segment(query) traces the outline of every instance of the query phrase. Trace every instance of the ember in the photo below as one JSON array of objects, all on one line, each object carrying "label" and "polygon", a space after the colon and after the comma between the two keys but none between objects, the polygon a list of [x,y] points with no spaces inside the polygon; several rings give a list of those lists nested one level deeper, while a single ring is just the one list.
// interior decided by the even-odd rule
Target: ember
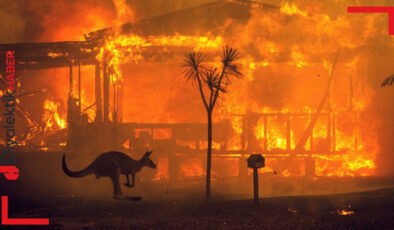
[{"label": "ember", "polygon": [[339,215],[343,215],[343,216],[347,215],[351,215],[355,213],[355,212],[350,210],[346,210],[342,209],[343,210],[337,210],[337,214]]}]

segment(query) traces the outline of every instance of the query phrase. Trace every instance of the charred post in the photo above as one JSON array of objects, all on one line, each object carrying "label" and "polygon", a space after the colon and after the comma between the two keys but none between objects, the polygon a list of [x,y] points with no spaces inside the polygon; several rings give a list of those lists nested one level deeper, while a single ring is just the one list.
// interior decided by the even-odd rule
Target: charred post
[{"label": "charred post", "polygon": [[259,198],[258,179],[258,169],[264,167],[265,167],[265,161],[264,157],[260,154],[253,154],[248,157],[247,162],[248,167],[253,169],[253,184],[254,198],[254,202],[256,206],[259,202]]},{"label": "charred post", "polygon": [[103,110],[102,104],[101,89],[101,85],[100,68],[101,70],[100,62],[97,62],[95,65],[95,91],[96,109],[96,114],[95,121],[98,122],[102,122],[103,120],[103,115],[102,108]]},{"label": "charred post", "polygon": [[104,53],[103,58],[103,85],[104,103],[104,122],[108,122],[109,120],[109,96],[110,82],[109,69],[108,64],[106,60],[107,55],[108,54]]}]

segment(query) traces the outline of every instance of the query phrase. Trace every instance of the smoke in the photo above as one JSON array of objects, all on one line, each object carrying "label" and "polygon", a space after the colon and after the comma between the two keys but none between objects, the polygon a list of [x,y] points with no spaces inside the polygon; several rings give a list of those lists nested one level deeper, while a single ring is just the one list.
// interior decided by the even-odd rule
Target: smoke
[{"label": "smoke", "polygon": [[12,42],[38,42],[75,40],[84,40],[84,34],[97,30],[116,25],[129,22],[134,20],[134,15],[130,6],[123,0],[107,0],[99,1],[89,0],[85,1],[71,0],[58,0],[54,1],[50,0],[36,1],[32,0],[18,1],[6,0],[0,2],[0,16],[2,19],[0,23],[3,32],[0,36],[0,41],[5,43]]},{"label": "smoke", "polygon": [[163,0],[158,1],[154,0],[103,0],[99,1],[91,0],[82,1],[76,0],[39,0],[41,1],[29,0],[16,1],[10,0],[4,0],[0,2],[0,27],[3,31],[0,35],[0,43],[61,41],[68,40],[84,40],[84,34],[97,30],[113,26],[117,26],[125,23],[174,11],[208,2],[209,0],[190,1],[174,0],[171,1]]},{"label": "smoke", "polygon": [[215,0],[195,0],[191,1],[185,0],[128,0],[128,2],[135,10],[136,16],[140,19],[142,19],[157,16],[162,14],[174,12],[187,8],[196,6],[207,3],[217,1]]},{"label": "smoke", "polygon": [[[379,135],[380,152],[377,158],[378,172],[381,175],[391,176],[394,175],[394,170],[392,166],[394,162],[394,146],[392,141],[394,134],[394,121],[393,117],[394,111],[393,101],[394,95],[394,91],[393,87],[387,87],[381,88],[380,85],[384,79],[394,73],[394,68],[391,63],[394,53],[393,49],[389,49],[385,46],[376,46],[370,48],[368,59],[369,68],[367,74],[369,83],[372,85],[375,93],[371,105],[370,109],[373,115],[378,117],[380,119],[380,123],[376,130]],[[370,124],[370,119],[365,119],[364,121],[366,125]]]},{"label": "smoke", "polygon": [[23,39],[26,23],[26,18],[24,14],[24,10],[18,2],[18,1],[9,0],[0,1],[0,28],[2,32],[0,34],[0,43],[15,43],[23,41]]}]

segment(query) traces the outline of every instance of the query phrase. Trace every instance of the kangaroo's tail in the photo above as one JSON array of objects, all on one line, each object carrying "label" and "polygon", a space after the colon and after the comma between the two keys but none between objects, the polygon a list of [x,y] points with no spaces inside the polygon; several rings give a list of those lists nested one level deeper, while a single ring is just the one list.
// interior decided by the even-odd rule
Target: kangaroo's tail
[{"label": "kangaroo's tail", "polygon": [[72,171],[68,169],[65,160],[65,155],[64,153],[62,160],[62,167],[65,174],[70,177],[74,177],[78,178],[79,177],[83,177],[93,173],[92,167],[91,166],[93,165],[90,165],[86,168],[80,171]]}]

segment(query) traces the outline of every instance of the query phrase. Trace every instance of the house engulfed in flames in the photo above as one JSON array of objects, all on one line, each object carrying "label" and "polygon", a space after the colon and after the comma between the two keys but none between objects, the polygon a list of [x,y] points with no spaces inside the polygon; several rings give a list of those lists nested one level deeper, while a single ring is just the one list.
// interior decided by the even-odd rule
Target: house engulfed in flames
[{"label": "house engulfed in flames", "polygon": [[[21,139],[24,146],[43,148],[53,147],[64,148],[70,153],[99,152],[116,149],[138,155],[146,149],[152,149],[158,162],[158,173],[150,179],[176,180],[188,177],[203,176],[206,148],[206,127],[202,105],[197,91],[193,93],[182,77],[182,59],[186,53],[194,50],[204,52],[207,62],[215,62],[215,54],[227,44],[239,49],[242,55],[240,62],[244,78],[234,80],[215,111],[213,146],[213,177],[247,175],[246,158],[250,153],[262,153],[266,158],[266,167],[262,172],[277,171],[280,176],[372,176],[375,168],[375,155],[380,150],[373,129],[377,122],[365,112],[372,94],[362,73],[368,60],[362,47],[372,30],[361,36],[347,32],[350,24],[362,24],[366,21],[351,21],[345,17],[334,18],[321,13],[311,13],[299,9],[296,5],[287,3],[277,6],[247,1],[234,0],[215,2],[139,21],[85,34],[85,41],[6,44],[1,45],[1,53],[10,48],[17,50],[17,70],[56,69],[65,74],[56,74],[56,80],[59,94],[46,98],[43,107],[43,121],[36,122],[23,109],[19,108],[29,128]],[[371,21],[375,18],[365,17],[361,20]]]}]

